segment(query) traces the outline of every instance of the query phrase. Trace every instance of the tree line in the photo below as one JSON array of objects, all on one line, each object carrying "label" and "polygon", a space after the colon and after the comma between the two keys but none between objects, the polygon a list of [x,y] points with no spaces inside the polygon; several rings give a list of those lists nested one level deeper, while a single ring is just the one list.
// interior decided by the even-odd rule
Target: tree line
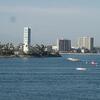
[{"label": "tree line", "polygon": [[24,55],[28,56],[26,55],[35,56],[41,57],[44,56],[60,56],[59,53],[59,52],[52,51],[48,51],[46,50],[46,46],[42,44],[40,45],[36,44],[35,46],[31,46],[28,48],[30,48],[27,54],[23,52],[23,44],[20,44],[16,46],[15,47],[13,43],[8,43],[4,44],[0,43],[0,56],[10,56],[14,55],[15,56]]}]

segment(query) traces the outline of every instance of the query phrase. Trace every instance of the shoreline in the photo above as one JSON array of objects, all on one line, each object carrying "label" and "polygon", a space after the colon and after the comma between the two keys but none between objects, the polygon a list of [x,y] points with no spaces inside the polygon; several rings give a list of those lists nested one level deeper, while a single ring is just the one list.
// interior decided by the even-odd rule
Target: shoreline
[{"label": "shoreline", "polygon": [[63,57],[60,55],[56,55],[44,56],[37,56],[25,55],[16,55],[18,56],[14,55],[7,55],[1,56],[0,54],[0,58],[25,58],[23,57],[32,58],[42,58],[46,57],[44,58],[55,57]]},{"label": "shoreline", "polygon": [[62,55],[100,55],[100,53],[59,53]]},{"label": "shoreline", "polygon": [[57,55],[43,56],[38,56],[24,55],[3,55],[5,56],[1,55],[0,54],[0,58],[25,58],[23,57],[32,58],[42,58],[46,57],[44,58],[54,57],[52,58],[57,57],[62,57],[62,55],[84,55],[82,56],[91,55],[100,55],[100,53],[58,53],[61,55]]}]

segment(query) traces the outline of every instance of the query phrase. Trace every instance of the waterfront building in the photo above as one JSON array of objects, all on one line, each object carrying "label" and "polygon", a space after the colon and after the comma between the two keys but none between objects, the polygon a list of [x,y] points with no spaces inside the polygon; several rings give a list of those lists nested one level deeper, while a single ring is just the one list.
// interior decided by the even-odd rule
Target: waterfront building
[{"label": "waterfront building", "polygon": [[79,37],[78,44],[78,48],[81,48],[82,50],[82,48],[90,50],[90,51],[93,50],[94,46],[94,38],[92,37],[81,37],[80,39]]},{"label": "waterfront building", "polygon": [[29,50],[31,42],[31,28],[28,27],[24,27],[24,39],[23,44],[24,42],[23,49],[24,53],[26,53],[27,54]]},{"label": "waterfront building", "polygon": [[52,48],[52,50],[57,51],[58,51],[58,49],[56,45],[53,45]]},{"label": "waterfront building", "polygon": [[57,39],[57,47],[58,51],[62,52],[66,52],[71,50],[71,40],[63,39]]}]

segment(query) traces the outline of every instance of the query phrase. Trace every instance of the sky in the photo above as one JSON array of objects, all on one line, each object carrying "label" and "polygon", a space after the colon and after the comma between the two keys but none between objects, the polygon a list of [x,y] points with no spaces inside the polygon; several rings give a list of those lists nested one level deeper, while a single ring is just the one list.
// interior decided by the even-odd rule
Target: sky
[{"label": "sky", "polygon": [[72,45],[75,46],[79,37],[86,36],[94,37],[95,41],[95,46],[100,46],[100,38],[99,40],[100,34],[100,0],[0,0],[0,41],[3,42],[11,42],[17,44],[18,44],[23,42],[23,33],[24,27],[28,26],[31,27],[32,31],[31,36],[32,34],[32,44],[36,44],[37,43],[42,44],[40,43],[49,44],[55,44],[57,38],[63,38],[72,40]]}]

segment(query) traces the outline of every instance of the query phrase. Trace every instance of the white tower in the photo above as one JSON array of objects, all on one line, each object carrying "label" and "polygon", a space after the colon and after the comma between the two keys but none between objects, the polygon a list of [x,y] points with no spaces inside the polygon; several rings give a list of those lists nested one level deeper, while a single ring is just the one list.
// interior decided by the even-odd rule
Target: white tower
[{"label": "white tower", "polygon": [[28,53],[31,41],[31,28],[27,27],[24,27],[24,44],[23,49],[24,53],[28,54],[26,53]]}]

